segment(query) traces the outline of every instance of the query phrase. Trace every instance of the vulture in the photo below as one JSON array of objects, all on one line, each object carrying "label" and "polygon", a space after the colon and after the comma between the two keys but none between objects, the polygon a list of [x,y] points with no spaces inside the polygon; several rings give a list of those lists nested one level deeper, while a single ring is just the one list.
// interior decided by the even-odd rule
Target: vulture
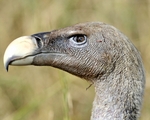
[{"label": "vulture", "polygon": [[16,39],[9,44],[4,54],[4,65],[7,71],[9,66],[9,65],[20,66],[25,65],[46,66],[50,66],[61,69],[86,80],[91,82],[95,89],[95,97],[93,102],[93,106],[91,116],[91,120],[136,120],[139,118],[142,104],[145,85],[145,76],[144,69],[142,61],[140,54],[136,48],[131,42],[124,34],[114,27],[110,25],[100,22],[87,22],[85,23],[81,23],[68,27],[48,32],[44,32],[33,34],[29,36],[23,36]]}]

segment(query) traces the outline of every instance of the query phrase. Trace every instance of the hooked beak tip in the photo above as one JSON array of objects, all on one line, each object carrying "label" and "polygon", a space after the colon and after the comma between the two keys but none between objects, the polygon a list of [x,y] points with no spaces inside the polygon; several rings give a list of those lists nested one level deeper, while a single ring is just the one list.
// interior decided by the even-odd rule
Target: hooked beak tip
[{"label": "hooked beak tip", "polygon": [[8,70],[9,66],[8,66],[5,68],[8,73]]},{"label": "hooked beak tip", "polygon": [[8,72],[10,63],[12,61],[8,60],[5,64],[4,62],[4,66],[7,72]]}]

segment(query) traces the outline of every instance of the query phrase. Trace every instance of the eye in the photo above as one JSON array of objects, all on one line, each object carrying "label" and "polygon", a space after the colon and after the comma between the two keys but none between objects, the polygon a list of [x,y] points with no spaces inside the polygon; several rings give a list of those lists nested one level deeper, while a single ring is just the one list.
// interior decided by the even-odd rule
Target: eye
[{"label": "eye", "polygon": [[84,42],[85,40],[85,36],[83,35],[76,35],[78,36],[74,36],[73,39],[75,42],[80,43]]},{"label": "eye", "polygon": [[69,40],[71,45],[77,47],[77,46],[81,46],[85,44],[87,41],[87,37],[84,35],[75,35],[69,38]]}]

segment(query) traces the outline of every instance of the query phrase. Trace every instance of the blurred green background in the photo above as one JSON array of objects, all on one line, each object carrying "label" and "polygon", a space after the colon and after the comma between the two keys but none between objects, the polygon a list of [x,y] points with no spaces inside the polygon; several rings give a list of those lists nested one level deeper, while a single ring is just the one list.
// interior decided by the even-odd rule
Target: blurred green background
[{"label": "blurred green background", "polygon": [[69,74],[63,71],[50,67],[37,67],[33,66],[17,67],[10,67],[8,74],[5,70],[3,66],[3,55],[6,48],[9,43],[16,38],[20,36],[34,34],[32,33],[42,32],[69,26],[77,23],[91,21],[99,21],[107,23],[112,25],[121,30],[124,34],[128,36],[138,49],[141,53],[145,67],[147,80],[143,107],[141,116],[139,120],[150,120],[150,0],[88,0],[84,1],[80,0],[14,0],[0,0],[0,72],[0,120],[89,120],[91,114],[92,102],[94,98],[94,90],[93,86],[86,90],[90,83],[86,81]]}]

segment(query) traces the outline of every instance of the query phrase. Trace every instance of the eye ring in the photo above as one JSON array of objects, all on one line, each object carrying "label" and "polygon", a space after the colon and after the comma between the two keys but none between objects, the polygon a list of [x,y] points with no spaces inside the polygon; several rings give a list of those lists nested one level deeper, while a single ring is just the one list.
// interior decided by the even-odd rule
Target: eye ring
[{"label": "eye ring", "polygon": [[71,45],[76,47],[79,46],[77,47],[81,46],[81,47],[87,43],[87,39],[86,35],[81,35],[83,34],[79,35],[75,35],[70,37],[69,40]]}]

